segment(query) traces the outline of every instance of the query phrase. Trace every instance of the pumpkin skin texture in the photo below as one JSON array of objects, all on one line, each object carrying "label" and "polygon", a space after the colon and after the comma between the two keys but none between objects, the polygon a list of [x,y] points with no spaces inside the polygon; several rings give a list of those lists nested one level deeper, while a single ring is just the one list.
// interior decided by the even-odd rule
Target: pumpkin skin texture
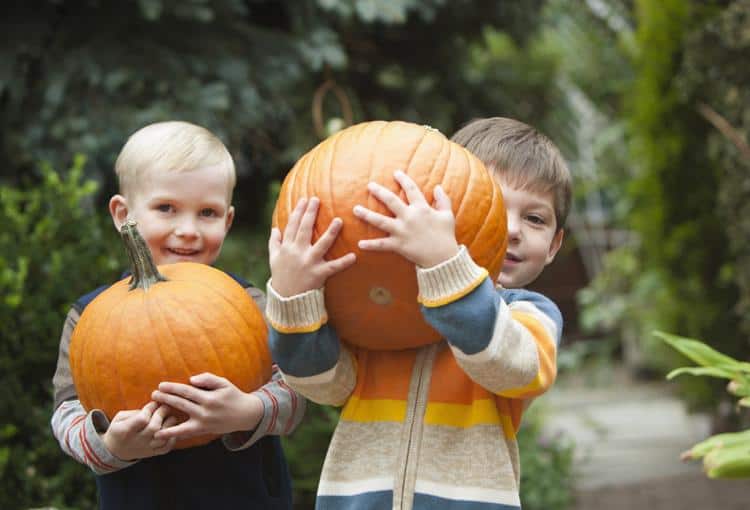
[{"label": "pumpkin skin texture", "polygon": [[[155,283],[145,290],[139,287],[129,290],[130,278],[125,278],[103,292],[87,306],[74,330],[70,347],[70,362],[74,382],[80,401],[86,410],[101,409],[111,421],[117,411],[139,409],[151,400],[150,395],[163,380],[189,384],[190,376],[203,372],[210,372],[228,379],[244,392],[251,392],[267,382],[271,375],[271,358],[267,343],[267,328],[261,311],[242,287],[222,271],[203,264],[183,262],[158,267],[158,271],[168,280]],[[200,436],[177,442],[175,448],[185,448],[208,443],[216,436]]]},{"label": "pumpkin skin texture", "polygon": [[376,350],[394,350],[418,347],[438,341],[441,337],[423,318],[417,301],[418,291],[415,265],[397,254],[359,250],[358,240],[384,237],[385,233],[354,216],[353,209],[357,203],[382,214],[394,215],[368,192],[367,185],[372,180],[405,197],[393,175],[399,169],[409,175],[421,189],[429,203],[433,203],[433,190],[439,183],[450,197],[456,221],[455,233],[459,243],[465,245],[476,263],[486,268],[494,282],[501,269],[507,244],[507,221],[500,188],[482,162],[463,147],[449,140],[435,129],[406,122],[371,121],[352,126],[326,139],[300,158],[283,182],[273,215],[273,225],[283,230],[299,198],[317,196],[321,201],[312,239],[316,241],[335,217],[343,218],[343,227],[335,243],[326,255],[329,260],[353,251],[357,258],[353,266],[329,278],[325,285],[325,302],[330,321],[342,340],[359,347]]}]

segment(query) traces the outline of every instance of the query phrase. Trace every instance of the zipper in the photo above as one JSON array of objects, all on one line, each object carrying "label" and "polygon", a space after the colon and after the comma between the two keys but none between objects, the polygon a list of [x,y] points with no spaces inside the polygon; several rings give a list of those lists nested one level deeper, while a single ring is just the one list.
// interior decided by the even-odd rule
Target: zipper
[{"label": "zipper", "polygon": [[402,451],[399,464],[398,475],[396,479],[398,491],[394,493],[393,510],[408,510],[412,508],[419,456],[419,452],[423,436],[422,432],[433,363],[439,344],[433,344],[420,349],[416,357],[410,386],[406,420],[404,426],[404,438],[402,442]]}]

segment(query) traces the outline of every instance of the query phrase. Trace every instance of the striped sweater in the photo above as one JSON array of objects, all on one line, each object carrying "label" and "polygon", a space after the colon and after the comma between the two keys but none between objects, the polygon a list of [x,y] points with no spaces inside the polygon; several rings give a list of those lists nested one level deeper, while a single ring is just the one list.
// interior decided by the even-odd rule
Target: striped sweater
[{"label": "striped sweater", "polygon": [[[97,474],[106,474],[121,470],[138,462],[121,460],[108,451],[100,435],[109,427],[109,420],[101,411],[93,410],[87,413],[77,398],[69,363],[69,346],[73,331],[82,312],[81,306],[74,306],[67,315],[62,334],[56,371],[53,379],[54,393],[54,411],[51,421],[52,431],[64,452],[80,463],[86,465]],[[277,366],[273,365],[271,380],[253,393],[263,402],[264,413],[255,431],[239,431],[222,437],[223,444],[229,451],[246,449],[267,435],[286,435],[292,432],[302,419],[306,405],[305,399],[285,383]],[[265,299],[262,292],[252,287],[246,287],[247,293],[264,309]]]},{"label": "striped sweater", "polygon": [[450,509],[495,510],[520,508],[519,493],[520,466],[516,438],[525,402],[549,389],[556,376],[556,350],[563,322],[557,306],[539,294],[523,290],[496,289],[485,270],[476,265],[463,247],[456,257],[434,268],[416,270],[424,318],[443,336],[444,341],[416,349],[397,351],[370,351],[341,344],[327,321],[322,290],[282,299],[268,284],[267,316],[272,325],[271,348],[288,384],[313,401],[344,407],[328,451],[319,483],[317,509]]}]

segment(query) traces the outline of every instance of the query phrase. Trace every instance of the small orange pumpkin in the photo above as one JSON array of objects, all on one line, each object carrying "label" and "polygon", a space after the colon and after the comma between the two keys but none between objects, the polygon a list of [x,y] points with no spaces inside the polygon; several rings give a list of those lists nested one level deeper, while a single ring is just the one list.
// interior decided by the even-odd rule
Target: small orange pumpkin
[{"label": "small orange pumpkin", "polygon": [[[155,267],[148,248],[132,222],[127,222],[121,231],[133,268],[133,277],[123,279],[103,292],[87,306],[74,330],[70,346],[70,362],[73,379],[80,401],[86,410],[101,409],[111,420],[118,411],[141,408],[151,400],[150,396],[161,381],[188,382],[190,376],[203,372],[210,372],[228,379],[242,390],[248,392],[258,388],[271,378],[271,358],[267,343],[267,328],[260,310],[241,285],[221,271],[204,264],[185,262]],[[206,444],[216,436],[201,436],[177,442],[176,449]]]},{"label": "small orange pumpkin", "polygon": [[459,243],[466,245],[473,259],[487,269],[494,281],[499,273],[507,244],[507,220],[500,188],[482,162],[463,147],[449,140],[434,128],[405,122],[374,121],[359,124],[341,131],[317,145],[297,162],[283,182],[273,216],[273,224],[283,230],[293,209],[300,198],[316,196],[321,200],[313,239],[321,235],[334,217],[341,217],[344,223],[343,229],[327,256],[333,259],[353,251],[358,259],[352,267],[332,277],[326,283],[325,298],[329,319],[341,338],[354,345],[377,350],[412,348],[437,341],[441,336],[424,321],[417,300],[418,290],[414,265],[397,254],[361,251],[357,246],[358,240],[381,237],[386,234],[352,215],[353,206],[360,204],[383,214],[393,215],[368,192],[367,182],[374,181],[404,196],[392,174],[400,168],[414,180],[432,204],[434,187],[440,183],[450,197],[456,220],[456,237]]}]

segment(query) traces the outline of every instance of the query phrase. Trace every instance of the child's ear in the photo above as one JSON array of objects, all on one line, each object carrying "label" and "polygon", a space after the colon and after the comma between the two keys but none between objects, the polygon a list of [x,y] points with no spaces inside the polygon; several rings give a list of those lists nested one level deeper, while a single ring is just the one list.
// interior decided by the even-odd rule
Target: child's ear
[{"label": "child's ear", "polygon": [[564,236],[564,229],[560,228],[555,234],[551,242],[545,264],[546,265],[550,264],[554,259],[561,246]]},{"label": "child's ear", "polygon": [[128,207],[126,198],[121,195],[117,194],[112,196],[109,202],[109,211],[115,227],[119,232],[122,226],[126,221],[128,217]]},{"label": "child's ear", "polygon": [[234,206],[230,206],[228,210],[227,215],[225,227],[225,233],[229,231],[233,223],[234,216],[235,212]]}]

